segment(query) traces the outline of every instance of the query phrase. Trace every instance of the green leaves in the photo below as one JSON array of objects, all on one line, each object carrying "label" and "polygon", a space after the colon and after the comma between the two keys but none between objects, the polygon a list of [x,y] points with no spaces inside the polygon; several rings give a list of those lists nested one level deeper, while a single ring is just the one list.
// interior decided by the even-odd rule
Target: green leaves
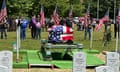
[{"label": "green leaves", "polygon": [[24,16],[22,15],[28,16],[28,14],[27,14],[32,8],[33,3],[32,2],[31,0],[30,1],[26,0],[9,0],[8,2],[7,0],[7,5],[8,15],[11,16]]},{"label": "green leaves", "polygon": [[[86,9],[88,6],[89,3],[91,7],[90,8],[90,12],[94,18],[95,16],[96,18],[97,10],[97,2],[98,0],[7,0],[7,7],[8,15],[11,16],[21,16],[25,15],[26,16],[31,17],[33,14],[38,15],[40,11],[41,4],[43,4],[44,8],[45,14],[46,17],[50,17],[52,15],[54,8],[55,10],[55,6],[57,3],[58,7],[59,15],[62,16],[68,16],[69,9],[70,3],[72,3],[73,15],[74,16],[80,16],[85,14]],[[109,6],[110,10],[110,17],[113,18],[114,13],[113,9],[114,11],[114,0],[99,0],[100,1],[99,4],[100,2],[99,14],[100,14],[99,16],[100,18],[103,17],[104,14],[108,8]],[[117,6],[116,10],[116,12],[118,7],[119,7],[120,0],[115,0],[117,1],[116,4],[116,8]],[[2,5],[2,0],[0,0],[0,5]]]}]

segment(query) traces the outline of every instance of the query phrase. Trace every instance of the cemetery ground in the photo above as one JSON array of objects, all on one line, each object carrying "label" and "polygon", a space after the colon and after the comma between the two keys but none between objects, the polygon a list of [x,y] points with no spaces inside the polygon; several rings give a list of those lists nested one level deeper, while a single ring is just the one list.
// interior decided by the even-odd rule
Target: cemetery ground
[{"label": "cemetery ground", "polygon": [[[104,27],[99,31],[94,31],[93,34],[93,45],[92,49],[99,50],[100,52],[107,51],[114,51],[115,49],[115,47],[116,41],[114,37],[114,33],[113,24],[112,26],[112,30],[111,28],[112,32],[112,40],[109,42],[107,44],[103,49],[102,46],[102,42],[103,44],[102,38],[103,40]],[[27,29],[27,33],[26,31],[27,34],[26,39],[21,41],[21,46],[20,50],[39,50],[41,45],[40,42],[40,40],[35,40],[31,39],[30,29]],[[3,39],[2,41],[0,38],[0,50],[11,50],[11,51],[13,50],[13,46],[12,46],[15,41],[16,43],[16,32],[8,32],[8,38],[7,40]],[[53,71],[51,68],[31,68],[27,69],[29,68],[22,69],[18,69],[14,68],[13,71],[14,72],[72,72],[72,69],[59,69],[55,68]],[[76,30],[75,28],[74,37],[74,41],[78,43],[82,43],[83,44],[83,48],[85,49],[89,49],[90,43],[91,42],[87,39],[88,40],[84,40],[84,31],[76,31]],[[41,39],[47,39],[48,35],[48,32],[42,32],[41,35],[42,36]],[[100,54],[96,56],[100,57],[103,61],[104,59],[104,55],[103,55],[100,53]],[[88,69],[87,67],[87,72],[94,72],[94,71],[93,67],[92,69],[90,68]],[[119,44],[118,50],[120,50],[120,46]],[[120,42],[120,39],[119,40]]]}]

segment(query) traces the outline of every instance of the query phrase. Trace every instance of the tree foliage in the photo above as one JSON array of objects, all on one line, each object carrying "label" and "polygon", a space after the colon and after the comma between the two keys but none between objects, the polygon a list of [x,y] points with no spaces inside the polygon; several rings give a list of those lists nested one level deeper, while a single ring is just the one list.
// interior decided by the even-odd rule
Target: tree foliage
[{"label": "tree foliage", "polygon": [[[6,0],[7,2],[7,7],[8,15],[11,16],[15,16],[13,17],[20,16],[26,16],[31,17],[33,15],[38,15],[40,12],[41,3],[44,7],[45,16],[47,17],[50,17],[52,14],[54,10],[56,5],[58,6],[58,11],[60,16],[67,17],[69,12],[70,4],[72,4],[73,14],[74,17],[79,16],[84,16],[84,15],[89,4],[90,4],[90,12],[93,17],[96,17],[97,15],[97,2],[98,0]],[[99,14],[99,18],[103,17],[108,8],[110,9],[110,17],[113,18],[114,12],[114,0],[99,0],[100,1],[99,4],[100,2]],[[117,1],[116,4],[116,15],[117,13],[120,2],[120,0],[115,0]],[[0,0],[0,7],[1,9],[2,1],[2,0]]]}]

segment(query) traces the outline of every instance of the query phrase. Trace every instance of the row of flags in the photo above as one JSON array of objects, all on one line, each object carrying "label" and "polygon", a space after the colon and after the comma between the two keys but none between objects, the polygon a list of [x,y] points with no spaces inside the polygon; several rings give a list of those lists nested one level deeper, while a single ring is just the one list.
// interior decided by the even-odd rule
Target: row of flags
[{"label": "row of flags", "polygon": [[[59,25],[60,19],[58,13],[58,8],[56,4],[55,10],[53,12],[52,19],[54,20],[54,24],[57,25]],[[43,6],[41,5],[40,18],[40,22],[43,27],[45,23],[45,18],[44,13]],[[70,6],[69,14],[69,18],[72,18],[72,3]]]},{"label": "row of flags", "polygon": [[[104,16],[104,18],[103,16],[100,20],[99,18],[99,23],[97,25],[95,29],[96,31],[100,30],[102,26],[104,23],[105,22],[106,22],[110,21],[109,14],[109,9],[108,9]],[[84,19],[84,27],[87,27],[89,23],[90,17],[90,5],[89,5],[86,12]],[[116,17],[117,23],[118,21],[120,25],[120,6],[119,8],[117,18]],[[116,22],[116,21],[115,20],[115,22]]]},{"label": "row of flags", "polygon": [[[0,13],[0,21],[5,17],[7,16],[7,11],[6,4],[6,0],[3,0],[2,7]],[[56,6],[52,16],[53,19],[55,24],[58,25],[60,21],[58,13],[58,9],[56,4]],[[40,18],[40,22],[43,27],[45,24],[45,19],[44,12],[43,5],[41,5]],[[69,17],[72,18],[72,5],[70,5],[70,10]]]}]

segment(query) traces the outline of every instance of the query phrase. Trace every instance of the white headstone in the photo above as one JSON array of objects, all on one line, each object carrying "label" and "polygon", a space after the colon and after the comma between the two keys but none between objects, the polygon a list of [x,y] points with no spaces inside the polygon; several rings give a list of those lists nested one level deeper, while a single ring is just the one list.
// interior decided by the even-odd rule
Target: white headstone
[{"label": "white headstone", "polygon": [[8,67],[0,65],[0,72],[9,72],[8,69]]},{"label": "white headstone", "polygon": [[113,68],[109,66],[100,66],[95,68],[95,72],[115,72]]},{"label": "white headstone", "polygon": [[86,72],[86,54],[82,52],[76,52],[75,54],[74,52],[73,59],[73,72]]},{"label": "white headstone", "polygon": [[107,52],[106,59],[106,65],[112,67],[114,70],[114,72],[119,72],[119,54],[116,52]]},{"label": "white headstone", "polygon": [[12,72],[12,68],[13,60],[13,55],[11,51],[1,51],[0,54],[0,65],[2,65],[8,67],[9,72]]}]

